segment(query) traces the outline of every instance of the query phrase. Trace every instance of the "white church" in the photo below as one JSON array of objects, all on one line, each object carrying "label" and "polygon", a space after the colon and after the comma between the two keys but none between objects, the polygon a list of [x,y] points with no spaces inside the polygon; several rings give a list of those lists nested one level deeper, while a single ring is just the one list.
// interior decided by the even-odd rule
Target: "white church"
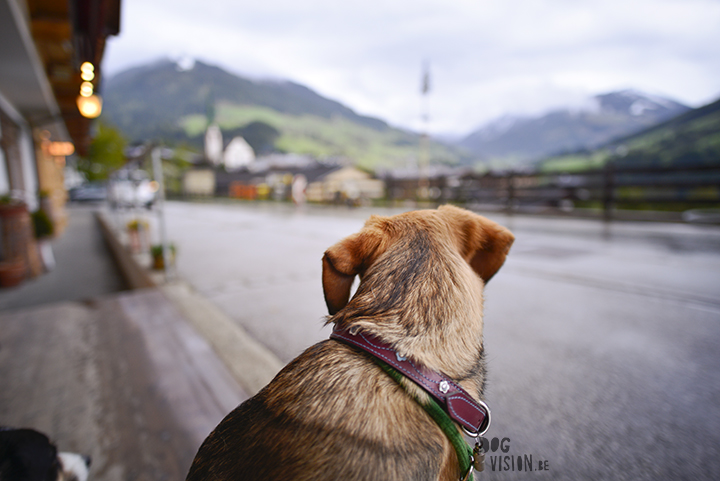
[{"label": "white church", "polygon": [[255,154],[252,148],[243,137],[239,136],[232,139],[223,151],[223,143],[222,132],[217,124],[211,124],[208,128],[205,135],[205,153],[206,157],[212,165],[217,166],[223,165],[227,171],[234,171],[248,166],[254,162],[255,158]]}]

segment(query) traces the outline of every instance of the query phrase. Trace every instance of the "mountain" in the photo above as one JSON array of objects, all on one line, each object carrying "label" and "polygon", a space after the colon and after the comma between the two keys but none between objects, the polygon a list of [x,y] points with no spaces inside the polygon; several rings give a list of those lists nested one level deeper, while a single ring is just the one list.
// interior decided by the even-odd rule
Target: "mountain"
[{"label": "mountain", "polygon": [[601,148],[590,152],[578,152],[547,158],[537,164],[543,170],[555,171],[559,170],[574,171],[600,167],[612,159],[618,167],[673,167],[715,165],[720,164],[720,100],[699,108],[690,110],[678,116],[637,133],[614,140]]},{"label": "mountain", "polygon": [[461,146],[492,164],[522,165],[558,153],[593,149],[603,145],[615,138],[627,136],[688,111],[689,107],[672,100],[628,90],[594,96],[585,107],[573,109],[559,109],[538,117],[503,117],[470,134],[459,142]]},{"label": "mountain", "polygon": [[339,103],[325,98],[304,86],[288,81],[255,81],[236,76],[218,67],[196,61],[191,69],[183,69],[170,60],[163,60],[156,63],[127,70],[109,79],[104,86],[105,93],[104,97],[109,119],[113,121],[132,138],[140,138],[149,134],[143,127],[153,127],[138,121],[138,113],[151,114],[152,124],[166,124],[186,115],[201,113],[205,114],[209,102],[260,106],[291,115],[313,115],[324,118],[339,116],[375,129],[386,129],[388,124],[378,119],[361,116]]},{"label": "mountain", "polygon": [[[172,144],[187,144],[201,151],[203,144],[203,135],[209,117],[219,124],[225,137],[250,130],[266,132],[263,139],[271,139],[272,144],[259,146],[261,151],[276,150],[308,154],[320,157],[346,157],[367,168],[406,162],[409,157],[417,156],[419,136],[388,126],[383,120],[360,115],[340,103],[321,96],[307,87],[288,81],[252,80],[234,75],[218,67],[198,61],[190,68],[183,68],[168,59],[151,64],[130,69],[109,78],[103,85],[104,106],[103,119],[116,126],[132,141],[159,140]],[[459,155],[451,148],[434,143],[431,153],[434,159],[454,163]]]}]

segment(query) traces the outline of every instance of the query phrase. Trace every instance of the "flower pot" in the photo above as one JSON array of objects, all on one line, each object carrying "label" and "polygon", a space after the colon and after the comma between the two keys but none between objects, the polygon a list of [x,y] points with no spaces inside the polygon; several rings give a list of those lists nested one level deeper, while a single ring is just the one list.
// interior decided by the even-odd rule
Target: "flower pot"
[{"label": "flower pot", "polygon": [[[164,258],[162,254],[153,254],[153,269],[158,270],[163,270],[165,267]],[[175,253],[171,252],[168,259],[171,266],[174,265],[174,260]]]},{"label": "flower pot", "polygon": [[0,262],[0,287],[11,287],[16,286],[22,282],[26,278],[27,270],[27,266],[23,259],[14,259],[12,260],[4,261]]}]

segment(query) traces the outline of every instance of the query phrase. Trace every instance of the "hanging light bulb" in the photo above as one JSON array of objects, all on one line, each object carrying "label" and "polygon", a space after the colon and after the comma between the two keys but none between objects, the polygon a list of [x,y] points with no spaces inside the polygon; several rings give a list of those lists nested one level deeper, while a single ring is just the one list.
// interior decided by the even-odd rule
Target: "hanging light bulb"
[{"label": "hanging light bulb", "polygon": [[86,81],[81,84],[80,91],[80,95],[84,97],[90,97],[94,92],[94,88],[93,84],[87,81]]},{"label": "hanging light bulb", "polygon": [[89,96],[83,96],[82,94],[76,98],[78,108],[82,116],[93,119],[97,117],[101,114],[102,110],[102,99],[98,95],[92,94]]},{"label": "hanging light bulb", "polygon": [[102,110],[102,98],[94,93],[94,86],[91,82],[95,77],[95,68],[92,63],[87,61],[82,64],[80,68],[83,81],[80,87],[79,95],[76,100],[78,108],[82,116],[93,119],[99,116]]}]

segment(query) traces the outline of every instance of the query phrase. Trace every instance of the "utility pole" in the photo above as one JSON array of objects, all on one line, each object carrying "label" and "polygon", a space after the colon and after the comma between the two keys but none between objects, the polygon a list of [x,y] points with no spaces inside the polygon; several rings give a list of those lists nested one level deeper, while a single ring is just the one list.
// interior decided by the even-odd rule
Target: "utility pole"
[{"label": "utility pole", "polygon": [[419,154],[418,161],[419,175],[418,196],[419,200],[427,200],[429,197],[429,181],[428,177],[429,163],[429,113],[428,96],[431,87],[429,63],[426,59],[423,64],[423,69],[421,87],[421,109],[422,131],[420,137]]},{"label": "utility pole", "polygon": [[162,249],[164,277],[166,282],[169,280],[169,267],[171,259],[169,243],[167,238],[167,234],[164,209],[165,207],[165,196],[164,177],[162,167],[162,147],[156,146],[151,153],[154,177],[158,185],[157,197],[156,201],[157,207],[160,232],[160,244]]}]

